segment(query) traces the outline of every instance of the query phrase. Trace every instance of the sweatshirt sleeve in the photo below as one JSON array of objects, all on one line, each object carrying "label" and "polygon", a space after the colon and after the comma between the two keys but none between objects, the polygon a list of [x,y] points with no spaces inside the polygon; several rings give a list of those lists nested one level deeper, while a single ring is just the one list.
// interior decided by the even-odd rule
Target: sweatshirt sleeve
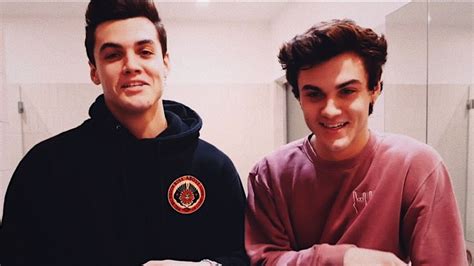
[{"label": "sweatshirt sleeve", "polygon": [[45,235],[40,229],[37,210],[35,206],[39,205],[36,195],[37,191],[41,189],[39,180],[45,172],[45,156],[40,156],[38,149],[34,148],[22,160],[15,171],[8,187],[5,198],[2,224],[0,228],[0,265],[26,265],[33,264],[33,261],[46,261],[47,253],[42,247],[45,242]]},{"label": "sweatshirt sleeve", "polygon": [[450,178],[445,166],[441,161],[415,191],[413,198],[403,219],[402,228],[402,236],[406,246],[409,247],[410,260],[414,266],[419,265],[467,265],[466,251],[459,211],[457,205]]},{"label": "sweatshirt sleeve", "polygon": [[245,195],[239,175],[230,159],[225,156],[226,159],[222,168],[222,175],[228,182],[220,188],[222,194],[221,201],[221,205],[225,206],[220,213],[219,225],[216,225],[215,230],[220,230],[219,234],[220,238],[214,251],[221,254],[217,256],[209,258],[210,260],[215,261],[223,265],[249,265],[248,257],[245,251],[244,242],[244,223],[245,201]]},{"label": "sweatshirt sleeve", "polygon": [[309,248],[301,250],[295,250],[292,246],[289,237],[289,229],[285,228],[279,214],[278,208],[292,208],[292,206],[276,206],[273,199],[276,195],[272,193],[267,183],[268,179],[267,173],[261,170],[259,171],[257,166],[250,174],[248,180],[248,196],[246,214],[245,243],[246,249],[251,261],[251,265],[343,265],[343,261],[344,255],[347,249],[355,246],[343,244],[339,245],[320,244],[316,244]]}]

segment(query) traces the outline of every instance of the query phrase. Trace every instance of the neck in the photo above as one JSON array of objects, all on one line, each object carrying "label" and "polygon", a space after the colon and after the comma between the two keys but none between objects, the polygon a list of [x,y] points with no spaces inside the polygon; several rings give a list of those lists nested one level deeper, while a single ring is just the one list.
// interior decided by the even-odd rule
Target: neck
[{"label": "neck", "polygon": [[141,113],[125,113],[113,114],[116,118],[122,125],[128,129],[130,133],[136,137],[137,139],[154,138],[157,136],[167,128],[167,123],[162,102],[163,101],[159,101],[156,105],[145,112]]},{"label": "neck", "polygon": [[368,143],[370,136],[370,132],[368,128],[363,135],[359,139],[358,137],[355,141],[349,145],[351,146],[341,150],[328,150],[327,148],[321,147],[318,145],[315,134],[311,137],[310,141],[313,148],[317,155],[323,159],[329,161],[341,161],[353,158],[357,156],[364,149]]}]

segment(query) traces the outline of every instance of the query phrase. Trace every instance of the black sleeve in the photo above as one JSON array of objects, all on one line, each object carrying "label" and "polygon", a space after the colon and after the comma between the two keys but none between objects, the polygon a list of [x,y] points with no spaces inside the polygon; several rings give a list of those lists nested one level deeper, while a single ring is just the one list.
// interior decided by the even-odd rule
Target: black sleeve
[{"label": "black sleeve", "polygon": [[249,261],[245,251],[244,240],[244,216],[246,203],[246,199],[241,180],[233,164],[229,158],[225,155],[226,159],[222,167],[222,176],[226,181],[221,191],[221,198],[223,199],[219,224],[223,231],[221,234],[221,239],[219,244],[224,249],[222,254],[210,259],[224,265],[249,265]]},{"label": "black sleeve", "polygon": [[7,190],[5,198],[2,224],[0,228],[0,263],[2,266],[9,265],[42,265],[47,262],[48,253],[45,247],[45,236],[48,232],[42,232],[40,222],[42,213],[38,206],[41,206],[42,202],[38,193],[42,191],[41,184],[41,178],[46,175],[46,170],[47,166],[45,154],[41,154],[37,148],[33,148],[22,160],[16,169],[12,177]]}]

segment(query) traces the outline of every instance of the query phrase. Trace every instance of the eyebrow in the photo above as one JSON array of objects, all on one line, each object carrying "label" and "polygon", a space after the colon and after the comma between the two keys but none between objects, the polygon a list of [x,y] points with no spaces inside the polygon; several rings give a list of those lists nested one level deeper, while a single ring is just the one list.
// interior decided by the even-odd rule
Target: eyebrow
[{"label": "eyebrow", "polygon": [[[101,45],[99,52],[100,53],[104,50],[108,48],[114,48],[119,49],[117,48],[122,48],[123,46],[117,43],[109,42],[107,42]],[[135,43],[134,46],[142,46],[148,44],[154,44],[154,41],[150,39],[143,39],[145,40],[141,40]]]},{"label": "eyebrow", "polygon": [[337,89],[340,89],[345,87],[349,85],[356,84],[362,84],[359,80],[355,79],[351,79],[351,80],[344,82],[336,86]]},{"label": "eyebrow", "polygon": [[[356,84],[362,84],[359,80],[355,79],[352,79],[350,80],[337,85],[336,87],[337,89],[341,89],[349,85]],[[317,86],[311,85],[312,84],[307,84],[303,86],[302,90],[318,90],[322,91],[322,89]]]},{"label": "eyebrow", "polygon": [[109,48],[121,48],[122,46],[116,43],[109,42],[102,44],[102,45],[99,50],[99,54],[100,53],[106,49]]}]

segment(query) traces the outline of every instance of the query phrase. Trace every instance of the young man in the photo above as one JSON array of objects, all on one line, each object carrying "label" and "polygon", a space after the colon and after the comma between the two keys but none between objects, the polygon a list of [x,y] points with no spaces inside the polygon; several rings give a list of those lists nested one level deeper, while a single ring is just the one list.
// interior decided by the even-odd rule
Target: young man
[{"label": "young man", "polygon": [[377,133],[368,129],[368,118],[382,89],[381,76],[386,57],[387,44],[383,36],[379,36],[370,29],[363,28],[348,20],[335,20],[317,25],[282,46],[279,57],[289,83],[302,108],[306,122],[312,133],[307,137],[284,146],[258,163],[249,175],[248,206],[246,218],[246,247],[252,265],[404,265],[410,261],[414,265],[467,265],[462,228],[449,176],[440,156],[429,146],[404,136]]},{"label": "young man", "polygon": [[185,265],[189,264],[212,265],[238,265],[248,263],[244,247],[243,234],[245,198],[240,179],[230,159],[218,149],[199,138],[202,122],[197,113],[180,103],[162,100],[163,83],[169,70],[169,59],[166,43],[166,33],[152,1],[136,0],[91,0],[86,15],[86,35],[85,44],[90,64],[90,75],[93,83],[102,85],[103,93],[88,110],[91,117],[80,126],[38,144],[23,159],[14,174],[7,190],[1,235],[2,265],[140,265],[147,262],[151,265]]}]

